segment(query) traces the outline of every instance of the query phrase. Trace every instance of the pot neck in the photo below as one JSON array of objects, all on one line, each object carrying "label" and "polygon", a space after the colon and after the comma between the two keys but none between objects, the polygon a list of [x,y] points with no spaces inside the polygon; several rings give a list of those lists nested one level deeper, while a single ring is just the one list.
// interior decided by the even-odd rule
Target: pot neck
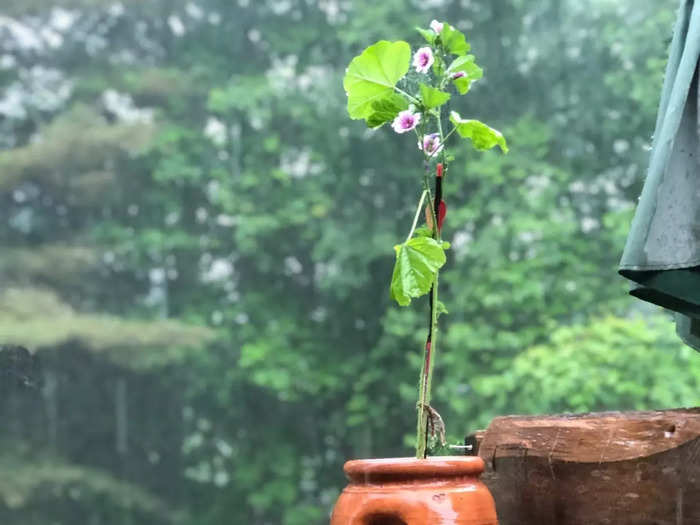
[{"label": "pot neck", "polygon": [[348,461],[344,467],[345,473],[351,483],[361,485],[407,481],[433,481],[452,480],[456,478],[476,478],[484,471],[484,463],[481,458],[468,456],[446,457],[434,457],[426,459],[406,458],[395,458],[360,460]]}]

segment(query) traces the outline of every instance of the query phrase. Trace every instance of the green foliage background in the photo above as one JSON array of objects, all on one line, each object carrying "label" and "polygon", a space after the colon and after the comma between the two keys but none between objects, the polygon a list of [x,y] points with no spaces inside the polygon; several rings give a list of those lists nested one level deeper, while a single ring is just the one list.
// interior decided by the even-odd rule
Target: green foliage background
[{"label": "green foliage background", "polygon": [[424,321],[421,307],[403,310],[390,304],[388,286],[396,243],[404,238],[416,199],[421,159],[413,141],[348,120],[341,81],[347,62],[374,40],[421,39],[411,28],[446,19],[466,33],[485,73],[459,111],[496,125],[509,138],[510,154],[458,154],[445,191],[449,209],[443,236],[453,244],[441,283],[447,305],[433,399],[455,441],[499,414],[673,407],[698,403],[700,357],[679,344],[668,316],[630,299],[615,269],[643,178],[675,10],[674,0],[402,0],[145,0],[116,3],[106,0],[3,2],[0,13],[0,342],[26,345],[39,357],[36,382],[0,375],[0,522],[6,525],[183,523],[197,525],[232,523],[300,525],[324,523],[342,484],[342,462],[350,457],[409,455]]}]

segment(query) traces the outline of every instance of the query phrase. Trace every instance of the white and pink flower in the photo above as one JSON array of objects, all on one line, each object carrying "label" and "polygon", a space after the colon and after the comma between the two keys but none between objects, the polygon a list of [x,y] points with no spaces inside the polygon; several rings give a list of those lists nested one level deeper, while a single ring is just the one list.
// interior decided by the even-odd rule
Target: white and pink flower
[{"label": "white and pink flower", "polygon": [[437,133],[431,133],[423,136],[422,140],[419,141],[418,144],[419,149],[425,152],[428,157],[432,157],[438,154],[443,149],[443,145],[440,141],[440,135]]},{"label": "white and pink flower", "polygon": [[413,58],[413,65],[418,73],[427,73],[430,68],[434,62],[434,58],[432,50],[430,47],[424,47],[417,50]]},{"label": "white and pink flower", "polygon": [[443,23],[439,22],[436,20],[432,20],[430,23],[430,27],[438,36],[442,31],[444,26]]},{"label": "white and pink flower", "polygon": [[455,80],[456,79],[466,76],[466,73],[463,71],[457,71],[451,75],[451,79]]},{"label": "white and pink flower", "polygon": [[421,117],[420,113],[414,113],[409,109],[400,112],[397,117],[393,120],[392,126],[395,132],[400,133],[404,133],[412,130],[416,128],[420,121]]}]

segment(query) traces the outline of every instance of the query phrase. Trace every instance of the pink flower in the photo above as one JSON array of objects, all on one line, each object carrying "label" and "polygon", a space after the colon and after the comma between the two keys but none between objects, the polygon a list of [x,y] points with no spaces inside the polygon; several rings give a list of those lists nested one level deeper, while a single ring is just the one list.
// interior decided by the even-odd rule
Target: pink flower
[{"label": "pink flower", "polygon": [[400,133],[404,133],[412,130],[417,126],[420,121],[421,116],[420,113],[414,113],[410,110],[406,110],[400,112],[397,117],[393,120],[392,126],[395,132]]},{"label": "pink flower", "polygon": [[436,20],[432,20],[430,24],[430,28],[437,34],[439,35],[442,31],[443,27],[443,23],[441,23]]},{"label": "pink flower", "polygon": [[461,71],[457,71],[451,75],[451,78],[454,80],[465,76],[465,72]]},{"label": "pink flower", "polygon": [[431,133],[433,134],[424,135],[421,141],[418,142],[419,149],[423,151],[430,157],[437,155],[443,148],[443,146],[440,142],[440,137],[438,133]]},{"label": "pink flower", "polygon": [[418,73],[427,73],[430,68],[434,62],[434,57],[432,51],[430,47],[425,47],[418,49],[414,55],[413,61],[413,65]]}]

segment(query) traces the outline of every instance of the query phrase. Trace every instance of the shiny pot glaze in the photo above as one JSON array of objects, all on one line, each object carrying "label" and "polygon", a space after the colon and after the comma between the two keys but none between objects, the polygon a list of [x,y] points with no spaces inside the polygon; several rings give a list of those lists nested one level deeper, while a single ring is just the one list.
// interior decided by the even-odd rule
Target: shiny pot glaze
[{"label": "shiny pot glaze", "polygon": [[348,461],[343,468],[350,482],[341,495],[334,509],[331,519],[331,525],[498,525],[494,501],[486,486],[477,479],[483,471],[484,463],[480,457],[436,457],[423,460],[412,458],[400,458]]}]

